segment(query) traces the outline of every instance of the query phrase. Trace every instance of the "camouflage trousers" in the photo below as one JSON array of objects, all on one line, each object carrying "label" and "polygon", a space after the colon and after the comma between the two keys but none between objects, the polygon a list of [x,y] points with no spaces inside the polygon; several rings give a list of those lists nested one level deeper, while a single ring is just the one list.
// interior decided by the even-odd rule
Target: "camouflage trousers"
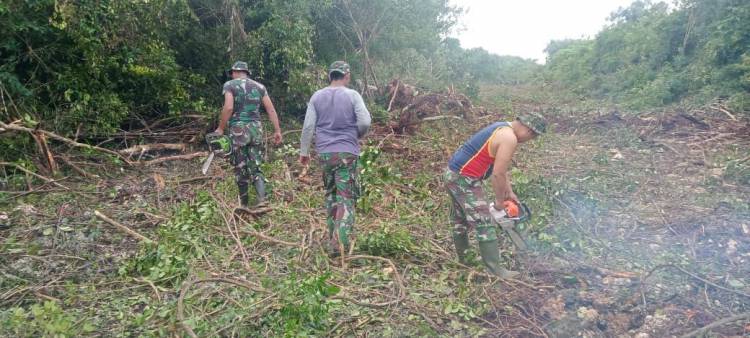
[{"label": "camouflage trousers", "polygon": [[358,156],[348,153],[322,153],[318,155],[323,169],[323,179],[325,191],[325,203],[327,211],[327,223],[330,249],[334,252],[338,252],[339,242],[343,245],[344,249],[348,250],[350,243],[350,237],[355,220],[355,211],[357,195],[357,168]]},{"label": "camouflage trousers", "polygon": [[447,169],[443,176],[446,187],[451,200],[450,213],[454,236],[467,236],[469,230],[476,228],[476,238],[480,243],[493,241],[497,240],[497,230],[493,222],[492,217],[489,211],[489,205],[486,199],[482,186],[482,180],[466,177]]},{"label": "camouflage trousers", "polygon": [[230,130],[229,134],[232,144],[232,148],[231,163],[234,167],[235,175],[240,197],[241,204],[246,207],[249,202],[249,198],[248,193],[250,184],[256,181],[264,179],[260,167],[262,160],[262,137],[263,139],[262,125],[260,121],[254,121],[247,123],[240,123],[230,126]]}]

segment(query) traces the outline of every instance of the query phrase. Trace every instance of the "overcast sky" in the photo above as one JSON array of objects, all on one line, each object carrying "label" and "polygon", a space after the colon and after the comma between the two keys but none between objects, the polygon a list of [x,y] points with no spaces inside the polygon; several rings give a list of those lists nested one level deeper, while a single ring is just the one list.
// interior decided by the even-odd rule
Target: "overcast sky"
[{"label": "overcast sky", "polygon": [[536,60],[543,64],[545,56],[543,50],[549,41],[555,39],[593,37],[606,23],[606,19],[610,13],[621,7],[628,6],[634,0],[450,0],[453,4],[462,7],[467,11],[461,18],[459,24],[462,28],[454,34],[465,48],[481,47],[493,53],[504,55],[513,55]]}]

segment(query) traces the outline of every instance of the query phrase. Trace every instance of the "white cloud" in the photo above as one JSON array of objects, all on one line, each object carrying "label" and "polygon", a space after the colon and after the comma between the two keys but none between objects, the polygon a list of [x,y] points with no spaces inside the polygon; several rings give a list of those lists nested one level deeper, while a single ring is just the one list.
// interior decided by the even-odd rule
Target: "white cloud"
[{"label": "white cloud", "polygon": [[452,0],[453,4],[468,10],[461,18],[460,24],[464,29],[454,34],[465,48],[482,47],[490,52],[503,55],[513,55],[533,59],[543,64],[545,56],[543,50],[550,40],[573,38],[592,37],[603,28],[610,13],[621,7],[628,6],[634,0],[467,0]]}]

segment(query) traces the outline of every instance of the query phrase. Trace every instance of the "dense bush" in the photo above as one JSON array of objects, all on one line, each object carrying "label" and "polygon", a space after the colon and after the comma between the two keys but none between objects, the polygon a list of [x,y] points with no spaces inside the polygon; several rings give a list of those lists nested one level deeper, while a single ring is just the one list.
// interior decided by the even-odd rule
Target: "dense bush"
[{"label": "dense bush", "polygon": [[671,104],[692,96],[709,100],[718,97],[727,97],[733,110],[749,110],[750,72],[750,2],[738,0],[682,0],[671,9],[666,3],[652,3],[648,1],[636,1],[630,7],[618,10],[610,18],[610,25],[591,40],[568,40],[551,42],[546,49],[548,56],[544,74],[547,79],[567,86],[582,94],[590,94],[598,98],[605,98],[637,109]]},{"label": "dense bush", "polygon": [[[248,60],[255,78],[266,84],[281,113],[300,118],[311,92],[325,83],[325,67],[336,58],[351,62],[355,84],[383,86],[394,77],[424,88],[442,90],[451,87],[476,97],[482,84],[517,85],[543,79],[565,85],[578,94],[608,99],[636,109],[669,104],[691,97],[709,100],[722,96],[732,110],[750,110],[750,3],[742,0],[683,0],[672,6],[640,0],[610,16],[610,24],[595,39],[552,41],[547,48],[547,64],[543,66],[522,58],[494,55],[482,49],[463,49],[456,39],[448,38],[462,11],[445,0],[368,1],[364,0],[195,0],[105,1],[9,0],[0,3],[0,119],[6,122],[20,120],[67,136],[98,137],[170,114],[192,111],[215,115],[220,102],[220,85],[227,79],[224,72],[235,59]],[[0,136],[0,150],[14,160],[34,151],[28,135],[5,133]]]}]

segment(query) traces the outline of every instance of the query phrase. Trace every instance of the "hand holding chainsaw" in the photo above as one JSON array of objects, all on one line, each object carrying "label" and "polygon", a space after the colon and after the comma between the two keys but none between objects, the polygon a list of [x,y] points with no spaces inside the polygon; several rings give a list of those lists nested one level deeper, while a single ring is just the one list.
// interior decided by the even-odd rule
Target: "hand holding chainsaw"
[{"label": "hand holding chainsaw", "polygon": [[232,145],[231,141],[228,136],[218,132],[220,128],[215,132],[207,134],[205,138],[211,152],[202,167],[202,173],[206,175],[215,155],[217,154],[222,157],[228,157],[232,152]]},{"label": "hand holding chainsaw", "polygon": [[[489,207],[492,215],[496,222],[502,221],[506,219],[520,220],[521,214],[521,207],[517,201],[511,200],[507,200],[502,203],[502,208],[497,208],[499,207],[495,203],[491,203]],[[527,209],[525,205],[523,207]]]},{"label": "hand holding chainsaw", "polygon": [[511,200],[507,200],[503,202],[503,210],[497,210],[495,203],[490,203],[489,210],[496,224],[498,224],[510,237],[515,246],[521,251],[525,251],[527,247],[521,236],[514,229],[515,224],[528,220],[531,215],[529,208],[524,204],[519,204],[515,201]]}]

